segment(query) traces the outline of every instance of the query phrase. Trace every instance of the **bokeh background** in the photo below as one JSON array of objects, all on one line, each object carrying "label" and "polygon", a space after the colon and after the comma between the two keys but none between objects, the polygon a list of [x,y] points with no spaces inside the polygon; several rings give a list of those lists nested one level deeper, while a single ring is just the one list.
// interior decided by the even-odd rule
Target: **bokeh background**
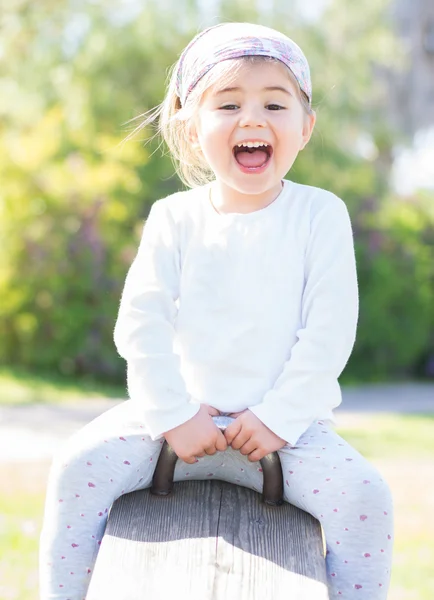
[{"label": "bokeh background", "polygon": [[[433,495],[434,329],[434,5],[432,0],[309,0],[9,0],[0,2],[0,402],[3,430],[14,421],[13,411],[48,404],[72,407],[96,399],[125,398],[125,364],[116,354],[112,334],[125,275],[136,251],[143,224],[155,200],[182,188],[170,159],[151,128],[124,141],[140,121],[136,118],[161,102],[168,70],[190,39],[203,27],[223,21],[251,21],[278,28],[300,44],[311,65],[317,125],[313,138],[288,175],[292,180],[329,189],[347,202],[354,229],[360,287],[360,317],[357,343],[342,379],[343,387],[372,390],[372,385],[412,383],[406,403],[423,388],[425,407],[417,416],[401,415],[389,398],[387,415],[355,418],[342,430],[355,445],[390,474],[398,499],[399,523],[392,600],[434,598],[432,524]],[[41,519],[48,456],[38,461],[37,439],[29,442],[28,461],[21,453],[7,455],[6,445],[21,445],[19,430],[12,427],[1,448],[0,475],[9,482],[0,500],[0,536],[5,540],[0,567],[0,599],[27,600],[35,597],[37,540]],[[36,413],[29,411],[21,426],[36,427]]]}]

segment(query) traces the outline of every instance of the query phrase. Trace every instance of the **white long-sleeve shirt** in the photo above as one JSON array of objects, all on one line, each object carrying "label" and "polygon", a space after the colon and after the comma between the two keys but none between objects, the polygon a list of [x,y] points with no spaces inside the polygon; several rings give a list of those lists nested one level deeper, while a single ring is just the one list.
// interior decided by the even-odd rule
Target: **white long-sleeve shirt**
[{"label": "white long-sleeve shirt", "polygon": [[358,290],[352,230],[347,209],[342,200],[327,191],[285,180],[281,195],[266,208],[246,214],[216,212],[209,200],[209,185],[172,195],[155,203],[146,222],[138,252],[127,276],[115,330],[115,341],[118,351],[127,361],[129,398],[141,404],[144,422],[153,440],[194,416],[203,402],[225,412],[234,412],[249,408],[265,425],[290,444],[294,444],[315,419],[333,420],[332,410],[342,402],[338,378],[346,364],[354,345],[358,313]]}]

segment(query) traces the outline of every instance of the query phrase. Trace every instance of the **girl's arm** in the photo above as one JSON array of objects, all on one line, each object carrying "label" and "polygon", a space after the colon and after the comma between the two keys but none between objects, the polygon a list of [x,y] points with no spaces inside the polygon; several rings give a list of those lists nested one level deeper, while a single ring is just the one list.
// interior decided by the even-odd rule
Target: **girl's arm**
[{"label": "girl's arm", "polygon": [[179,295],[180,266],[179,247],[175,225],[168,209],[162,200],[153,205],[146,222],[137,255],[127,275],[113,338],[118,352],[127,362],[127,377],[129,397],[142,405],[144,419],[153,440],[161,437],[163,433],[187,421],[199,411],[201,405],[189,403],[190,397],[180,373],[179,357],[173,352],[174,324],[177,312],[176,301]]},{"label": "girl's arm", "polygon": [[338,378],[346,365],[355,341],[358,315],[358,291],[356,267],[352,229],[347,209],[343,201],[335,196],[329,196],[328,202],[324,204],[312,218],[310,235],[305,258],[305,285],[302,302],[301,326],[297,333],[298,340],[291,350],[291,354],[273,388],[266,393],[261,403],[249,408],[272,432],[293,445],[319,415],[324,415],[340,404],[341,394]]}]

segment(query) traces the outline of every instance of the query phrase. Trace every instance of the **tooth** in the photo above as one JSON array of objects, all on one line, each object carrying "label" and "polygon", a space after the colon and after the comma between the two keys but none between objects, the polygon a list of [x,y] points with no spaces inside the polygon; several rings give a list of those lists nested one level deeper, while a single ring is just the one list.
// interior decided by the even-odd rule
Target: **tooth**
[{"label": "tooth", "polygon": [[237,147],[246,147],[250,148],[255,147],[255,148],[260,147],[268,147],[269,145],[268,143],[262,142],[242,142],[237,145]]}]

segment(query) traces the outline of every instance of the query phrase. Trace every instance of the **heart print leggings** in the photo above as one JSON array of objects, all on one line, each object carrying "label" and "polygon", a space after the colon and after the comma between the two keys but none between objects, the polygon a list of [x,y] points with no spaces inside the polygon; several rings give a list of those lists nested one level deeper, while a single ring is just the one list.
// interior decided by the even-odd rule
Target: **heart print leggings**
[{"label": "heart print leggings", "polygon": [[[140,419],[138,405],[129,399],[107,411],[74,434],[66,443],[52,465],[48,484],[44,519],[40,543],[40,600],[85,600],[87,591],[111,504],[123,494],[149,487],[163,440],[152,441]],[[326,561],[330,599],[367,600],[386,600],[390,577],[393,540],[393,512],[391,495],[387,483],[370,463],[322,421],[315,421],[293,447],[287,445],[279,451],[283,472],[285,500],[310,513],[321,522],[326,541]],[[229,448],[226,452],[203,458],[192,466],[179,460],[175,472],[175,480],[216,478],[262,491],[262,476],[259,463],[249,463],[247,458]]]}]

